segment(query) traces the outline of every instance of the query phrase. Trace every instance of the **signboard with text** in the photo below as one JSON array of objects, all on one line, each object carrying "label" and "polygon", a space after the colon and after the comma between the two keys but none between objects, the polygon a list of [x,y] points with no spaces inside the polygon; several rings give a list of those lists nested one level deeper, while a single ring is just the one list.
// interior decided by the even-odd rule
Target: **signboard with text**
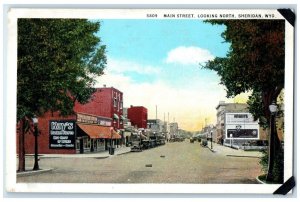
[{"label": "signboard with text", "polygon": [[254,121],[253,117],[251,113],[226,113],[225,118],[225,123],[226,139],[233,139],[231,138],[238,139],[259,139],[259,126],[258,121]]},{"label": "signboard with text", "polygon": [[103,117],[91,115],[79,113],[77,113],[77,122],[83,123],[96,124],[104,126],[111,126],[112,119],[111,119],[107,117]]},{"label": "signboard with text", "polygon": [[52,149],[60,149],[58,148],[67,149],[73,149],[75,148],[76,130],[76,124],[74,120],[59,120],[53,121],[55,120],[50,120],[49,123],[49,148]]}]

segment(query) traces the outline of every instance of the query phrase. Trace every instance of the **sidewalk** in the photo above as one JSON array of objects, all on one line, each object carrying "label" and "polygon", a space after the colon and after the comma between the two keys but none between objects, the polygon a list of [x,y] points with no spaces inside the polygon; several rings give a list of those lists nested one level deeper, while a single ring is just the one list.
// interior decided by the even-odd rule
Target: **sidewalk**
[{"label": "sidewalk", "polygon": [[256,158],[260,158],[262,155],[262,153],[258,151],[245,151],[240,149],[232,148],[218,144],[214,143],[212,145],[212,150],[211,147],[211,142],[208,142],[207,148],[213,152],[226,156],[233,157],[245,157]]},{"label": "sidewalk", "polygon": [[[121,148],[116,148],[115,151],[114,155],[109,155],[108,151],[104,151],[91,153],[77,154],[39,154],[39,159],[46,158],[95,158],[100,159],[105,158],[116,157],[114,156],[125,154],[131,152],[131,148],[129,147],[119,147]],[[26,171],[22,172],[17,172],[17,176],[25,176],[29,175],[38,174],[46,172],[50,172],[53,171],[53,168],[43,168],[39,170],[32,170],[32,167],[26,167]],[[28,155],[26,155],[26,158],[34,158],[34,155],[32,154]]]},{"label": "sidewalk", "polygon": [[111,157],[117,155],[125,154],[126,153],[131,152],[131,148],[129,147],[118,147],[120,148],[116,148],[115,151],[114,155],[109,155],[108,151],[91,152],[80,154],[41,154],[40,153],[39,158],[106,158]]}]

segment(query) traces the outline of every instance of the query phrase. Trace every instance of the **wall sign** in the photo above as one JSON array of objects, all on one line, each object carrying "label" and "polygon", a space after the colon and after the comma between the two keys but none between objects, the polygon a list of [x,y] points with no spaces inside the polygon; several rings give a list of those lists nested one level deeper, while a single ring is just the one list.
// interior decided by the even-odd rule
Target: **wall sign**
[{"label": "wall sign", "polygon": [[251,113],[226,113],[225,116],[225,123],[226,139],[232,139],[230,138],[239,139],[259,139],[259,126],[258,121],[254,121],[254,119]]},{"label": "wall sign", "polygon": [[76,124],[74,120],[59,120],[53,121],[55,120],[50,120],[49,123],[49,148],[52,149],[60,149],[58,148],[67,149],[73,149],[75,148],[76,128]]},{"label": "wall sign", "polygon": [[111,126],[112,119],[106,117],[102,117],[91,115],[84,114],[78,113],[77,114],[77,122],[85,123],[94,124],[105,126]]}]

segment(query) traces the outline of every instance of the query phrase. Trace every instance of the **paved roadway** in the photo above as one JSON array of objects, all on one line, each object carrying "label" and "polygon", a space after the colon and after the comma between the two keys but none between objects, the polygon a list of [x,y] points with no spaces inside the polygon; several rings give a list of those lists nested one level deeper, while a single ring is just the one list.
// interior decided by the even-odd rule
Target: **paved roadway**
[{"label": "paved roadway", "polygon": [[[54,168],[51,172],[42,173],[26,176],[17,176],[17,182],[73,183],[195,183],[199,184],[206,183],[227,183],[231,184],[240,183],[257,183],[255,177],[261,174],[261,169],[259,163],[259,152],[248,152],[232,149],[218,145],[213,145],[216,152],[213,152],[207,148],[201,147],[199,143],[190,143],[187,141],[183,142],[166,143],[166,145],[139,152],[132,152],[120,155],[116,155],[106,158],[89,157],[85,158],[42,158],[39,162],[41,168]],[[33,163],[30,160],[26,163]]]}]

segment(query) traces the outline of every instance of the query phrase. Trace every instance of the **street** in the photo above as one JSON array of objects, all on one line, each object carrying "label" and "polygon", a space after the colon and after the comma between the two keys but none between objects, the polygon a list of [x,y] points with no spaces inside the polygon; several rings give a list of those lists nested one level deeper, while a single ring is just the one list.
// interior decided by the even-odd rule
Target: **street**
[{"label": "street", "polygon": [[[26,176],[17,176],[17,182],[24,182],[33,183],[37,182],[48,183],[195,183],[199,184],[208,183],[224,183],[233,184],[237,183],[248,184],[253,184],[257,183],[255,178],[261,174],[261,168],[259,164],[259,152],[249,152],[233,149],[219,145],[213,143],[214,153],[209,148],[200,146],[199,142],[191,143],[187,140],[183,142],[168,143],[165,145],[139,152],[131,152],[120,155],[116,155],[105,158],[90,157],[82,158],[71,158],[65,157],[55,158],[45,157],[40,159],[39,164],[41,169],[48,168],[53,168],[52,172],[38,173]],[[32,163],[32,160],[28,159],[26,164]]]}]

